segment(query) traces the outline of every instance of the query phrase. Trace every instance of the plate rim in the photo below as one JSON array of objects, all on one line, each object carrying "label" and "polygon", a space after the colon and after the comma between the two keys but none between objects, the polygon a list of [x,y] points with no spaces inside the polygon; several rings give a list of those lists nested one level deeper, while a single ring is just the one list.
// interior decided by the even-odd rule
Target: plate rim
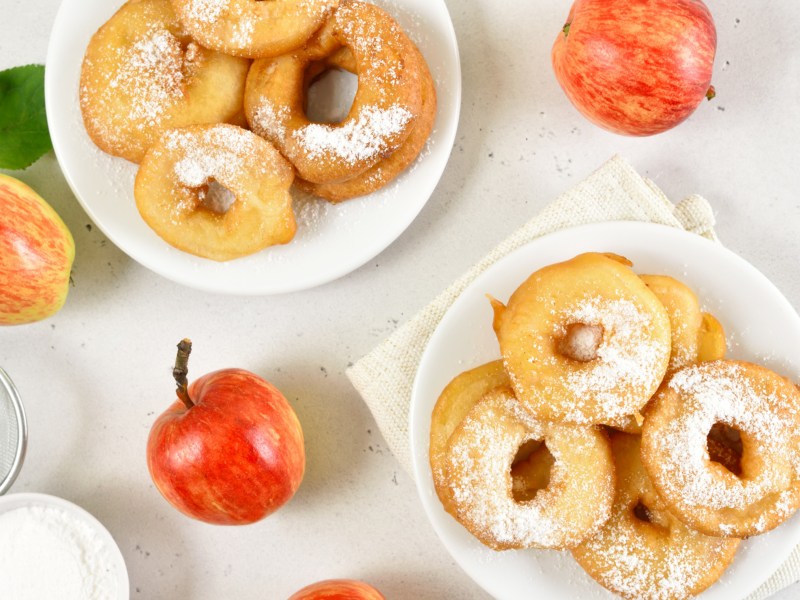
[{"label": "plate rim", "polygon": [[[621,235],[630,230],[652,231],[657,235],[673,236],[699,245],[722,255],[760,280],[777,302],[794,316],[796,326],[800,327],[800,315],[791,303],[775,284],[753,265],[731,249],[716,241],[673,225],[633,220],[616,220],[577,225],[550,232],[528,241],[499,258],[471,280],[451,303],[427,340],[415,373],[412,386],[408,425],[412,473],[416,482],[417,494],[429,524],[449,555],[470,578],[484,591],[491,593],[469,568],[463,555],[456,555],[451,548],[452,540],[446,540],[433,513],[438,498],[428,498],[431,494],[430,467],[427,461],[429,442],[414,425],[421,417],[422,365],[429,361],[435,344],[445,328],[442,324],[451,312],[458,309],[457,305],[469,301],[470,295],[487,279],[494,276],[495,272],[514,262],[517,256],[529,253],[540,243],[555,243],[551,240],[561,237],[567,238],[580,234],[617,232]],[[763,577],[750,581],[756,581],[735,598],[742,600],[755,591],[779,570],[800,540],[800,527],[794,536],[794,545],[789,547],[769,569],[765,569]],[[574,255],[565,250],[565,260]],[[424,445],[424,452],[418,447],[419,443]],[[800,510],[793,518],[800,518]],[[465,370],[476,365],[466,365]]]},{"label": "plate rim", "polygon": [[[441,13],[440,30],[443,34],[441,40],[446,47],[444,64],[447,68],[446,81],[440,82],[448,84],[448,93],[452,95],[452,110],[446,113],[438,112],[435,127],[444,129],[447,133],[437,144],[442,147],[440,165],[425,187],[425,200],[417,204],[416,209],[402,213],[402,218],[392,219],[394,226],[386,235],[376,238],[366,251],[356,253],[348,252],[346,258],[324,272],[297,276],[289,280],[275,281],[271,277],[249,278],[248,286],[239,282],[233,287],[227,282],[214,283],[213,278],[198,277],[198,269],[186,268],[177,272],[160,264],[159,258],[172,251],[171,246],[152,254],[137,244],[120,243],[120,236],[97,216],[97,211],[82,197],[72,172],[64,167],[69,149],[67,128],[71,121],[61,121],[55,108],[58,92],[55,70],[46,68],[44,85],[46,114],[49,130],[57,133],[51,136],[54,153],[66,182],[81,207],[92,221],[116,248],[141,266],[172,282],[204,292],[238,296],[271,296],[314,289],[341,278],[357,270],[379,255],[400,238],[416,219],[437,189],[451,159],[461,114],[463,86],[460,52],[454,25],[445,0],[435,0],[435,10]],[[66,35],[64,22],[69,7],[79,4],[78,0],[62,0],[51,28],[45,61],[46,65],[59,64],[56,55],[61,49],[61,37]],[[124,0],[114,0],[112,15],[124,4]],[[390,0],[402,9],[405,3],[401,0]],[[195,257],[202,266],[207,259]],[[417,159],[424,161],[426,157],[422,156]],[[256,254],[240,258],[247,259]],[[413,169],[413,163],[406,171]]]}]

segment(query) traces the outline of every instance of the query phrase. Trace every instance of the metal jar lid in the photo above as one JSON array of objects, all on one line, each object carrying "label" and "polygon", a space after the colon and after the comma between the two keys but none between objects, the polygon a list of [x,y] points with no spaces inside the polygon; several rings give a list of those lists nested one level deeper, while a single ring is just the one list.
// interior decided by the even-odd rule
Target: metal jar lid
[{"label": "metal jar lid", "polygon": [[0,495],[4,494],[11,487],[21,468],[25,453],[27,441],[27,424],[25,414],[19,394],[8,374],[0,367]]}]

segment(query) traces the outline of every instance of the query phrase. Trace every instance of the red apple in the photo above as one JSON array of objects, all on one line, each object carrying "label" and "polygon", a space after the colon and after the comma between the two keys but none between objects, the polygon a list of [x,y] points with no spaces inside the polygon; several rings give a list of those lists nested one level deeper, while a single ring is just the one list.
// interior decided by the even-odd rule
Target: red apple
[{"label": "red apple", "polygon": [[716,30],[711,14],[701,0],[575,0],[565,26],[556,39],[552,51],[552,61],[557,79],[571,101],[583,115],[596,124],[613,132],[638,136],[657,134],[673,127],[686,119],[706,97],[712,97],[711,79],[716,47]]},{"label": "red apple", "polygon": [[178,399],[154,423],[147,443],[147,462],[152,479],[163,496],[175,507],[188,516],[213,524],[249,524],[268,516],[292,498],[301,483],[305,467],[305,454],[301,426],[292,408],[278,389],[257,375],[241,369],[226,369],[204,375],[189,385],[186,379],[188,356],[192,346],[188,339],[179,344],[174,374],[178,385]]},{"label": "red apple", "polygon": [[305,587],[292,595],[288,600],[385,600],[383,595],[373,587],[361,581],[344,579],[322,581]]},{"label": "red apple", "polygon": [[7,175],[0,174],[0,325],[12,325],[34,322],[52,315],[62,307],[68,293],[70,273],[75,254],[75,245],[69,230],[51,206],[27,185]]}]

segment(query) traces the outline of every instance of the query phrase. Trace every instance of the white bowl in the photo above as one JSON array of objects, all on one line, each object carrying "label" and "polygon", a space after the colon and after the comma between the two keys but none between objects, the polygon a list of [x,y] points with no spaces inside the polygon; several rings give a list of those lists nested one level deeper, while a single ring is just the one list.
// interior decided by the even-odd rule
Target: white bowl
[{"label": "white bowl", "polygon": [[[118,593],[115,598],[109,598],[103,600],[130,600],[130,586],[126,566],[120,550],[110,533],[96,518],[84,509],[64,499],[50,495],[38,493],[14,493],[0,498],[0,515],[18,509],[32,507],[54,508],[59,509],[89,527],[106,548],[111,567],[117,584]],[[0,598],[6,598],[8,590],[0,589]]]}]

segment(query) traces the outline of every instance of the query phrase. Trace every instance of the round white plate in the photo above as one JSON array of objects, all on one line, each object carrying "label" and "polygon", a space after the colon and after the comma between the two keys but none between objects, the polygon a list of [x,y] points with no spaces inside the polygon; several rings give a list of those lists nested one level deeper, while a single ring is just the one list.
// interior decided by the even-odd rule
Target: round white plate
[{"label": "round white plate", "polygon": [[461,95],[461,71],[455,34],[444,0],[388,0],[376,2],[390,12],[417,43],[428,62],[437,85],[438,112],[434,130],[418,161],[389,186],[367,197],[332,205],[320,200],[300,201],[296,207],[299,232],[291,243],[222,264],[178,251],[159,238],[140,218],[133,199],[134,164],[105,154],[93,145],[83,126],[78,99],[79,78],[83,56],[92,34],[124,3],[120,0],[63,0],[51,35],[47,58],[45,89],[47,115],[55,152],[67,181],[87,213],[108,238],[132,258],[158,274],[185,285],[209,291],[237,294],[271,294],[300,290],[320,285],[349,273],[380,253],[407,228],[433,193],[449,157],[457,128]]},{"label": "round white plate", "polygon": [[[126,566],[119,548],[108,530],[92,515],[84,509],[73,503],[61,498],[47,494],[35,493],[14,493],[0,498],[0,514],[20,508],[39,506],[59,509],[81,522],[89,526],[98,538],[106,552],[116,580],[118,594],[113,598],[109,598],[106,600],[130,600],[130,585]],[[6,597],[7,590],[0,590],[0,597]]]},{"label": "round white plate", "polygon": [[[586,599],[614,597],[589,578],[567,552],[531,550],[495,552],[482,545],[444,511],[434,491],[428,457],[431,411],[442,389],[456,374],[500,356],[492,326],[492,313],[486,293],[505,301],[521,282],[537,269],[587,251],[615,252],[631,259],[637,272],[667,274],[684,281],[695,290],[705,310],[712,312],[726,328],[730,347],[729,356],[758,362],[800,381],[800,318],[780,292],[758,271],[731,251],[702,237],[669,227],[649,224],[621,222],[578,227],[542,237],[501,259],[477,278],[452,305],[433,334],[424,353],[413,388],[410,421],[412,452],[416,478],[424,508],[439,537],[462,568],[485,590],[500,600],[517,600],[525,598]],[[700,596],[704,600],[732,600],[748,596],[780,566],[800,540],[800,516],[796,516],[776,530],[743,543],[732,566],[715,585]]]}]

